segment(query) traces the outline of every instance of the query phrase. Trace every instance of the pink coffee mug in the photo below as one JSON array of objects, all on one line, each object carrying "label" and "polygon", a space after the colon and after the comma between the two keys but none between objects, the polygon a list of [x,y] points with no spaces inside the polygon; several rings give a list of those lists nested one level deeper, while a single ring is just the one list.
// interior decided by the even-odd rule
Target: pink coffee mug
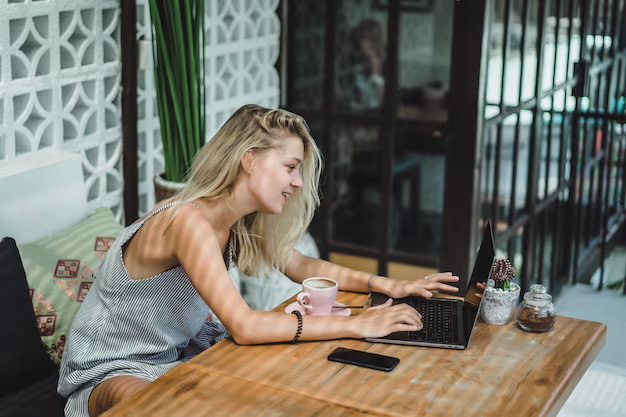
[{"label": "pink coffee mug", "polygon": [[305,314],[316,316],[330,315],[336,298],[338,293],[338,283],[330,278],[320,277],[312,277],[304,280],[302,284],[303,290],[297,296],[297,301],[305,310]]}]

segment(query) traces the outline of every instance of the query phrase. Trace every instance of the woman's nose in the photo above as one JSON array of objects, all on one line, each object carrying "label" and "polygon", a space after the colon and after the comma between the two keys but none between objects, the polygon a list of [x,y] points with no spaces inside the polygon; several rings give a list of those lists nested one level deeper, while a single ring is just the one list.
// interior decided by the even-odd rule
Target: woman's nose
[{"label": "woman's nose", "polygon": [[295,174],[292,178],[291,185],[294,187],[298,188],[302,188],[303,183],[300,171],[298,170],[294,170]]}]

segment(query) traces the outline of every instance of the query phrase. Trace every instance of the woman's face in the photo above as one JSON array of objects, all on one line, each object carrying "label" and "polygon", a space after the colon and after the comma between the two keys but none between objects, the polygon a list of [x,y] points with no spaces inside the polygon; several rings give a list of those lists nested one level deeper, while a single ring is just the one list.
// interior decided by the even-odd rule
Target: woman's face
[{"label": "woman's face", "polygon": [[304,159],[304,148],[301,138],[294,136],[289,136],[280,140],[280,147],[256,155],[251,174],[251,191],[260,206],[259,211],[275,214],[281,213],[284,206],[292,196],[296,188],[302,188],[301,166]]}]

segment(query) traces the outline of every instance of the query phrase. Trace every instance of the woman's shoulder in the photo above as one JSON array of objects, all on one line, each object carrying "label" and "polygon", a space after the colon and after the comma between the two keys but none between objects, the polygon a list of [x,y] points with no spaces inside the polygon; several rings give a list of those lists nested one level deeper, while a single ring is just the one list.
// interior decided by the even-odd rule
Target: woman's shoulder
[{"label": "woman's shoulder", "polygon": [[147,213],[140,217],[131,224],[131,226],[140,223],[144,222],[151,218],[157,216],[160,212],[170,213],[174,213],[180,208],[181,210],[187,206],[196,207],[194,208],[199,209],[198,205],[194,203],[185,203],[174,200],[167,199],[163,201],[157,202]]},{"label": "woman's shoulder", "polygon": [[180,205],[178,212],[174,211],[175,207],[170,208],[164,217],[165,224],[175,233],[182,233],[189,238],[197,236],[201,233],[205,236],[215,235],[215,231],[208,219],[204,208],[192,203]]}]

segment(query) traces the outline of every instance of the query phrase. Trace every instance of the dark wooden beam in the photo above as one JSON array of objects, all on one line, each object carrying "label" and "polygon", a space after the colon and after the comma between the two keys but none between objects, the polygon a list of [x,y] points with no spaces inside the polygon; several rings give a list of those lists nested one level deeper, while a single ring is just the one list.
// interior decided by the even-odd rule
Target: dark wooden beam
[{"label": "dark wooden beam", "polygon": [[123,166],[124,188],[123,194],[124,202],[125,221],[127,225],[135,221],[138,216],[138,145],[137,122],[137,52],[136,29],[136,0],[126,0],[121,2],[121,53],[122,65],[121,84],[122,118],[122,137],[123,151],[122,162]]},{"label": "dark wooden beam", "polygon": [[[442,233],[443,245],[441,263],[441,270],[450,271],[464,278],[468,277],[476,246],[480,196],[480,168],[479,159],[481,152],[486,62],[486,45],[483,45],[489,37],[483,35],[486,29],[487,11],[491,0],[463,0],[455,2],[450,89],[449,133],[447,144],[446,159],[443,224]],[[464,289],[456,295],[462,295]]]}]

